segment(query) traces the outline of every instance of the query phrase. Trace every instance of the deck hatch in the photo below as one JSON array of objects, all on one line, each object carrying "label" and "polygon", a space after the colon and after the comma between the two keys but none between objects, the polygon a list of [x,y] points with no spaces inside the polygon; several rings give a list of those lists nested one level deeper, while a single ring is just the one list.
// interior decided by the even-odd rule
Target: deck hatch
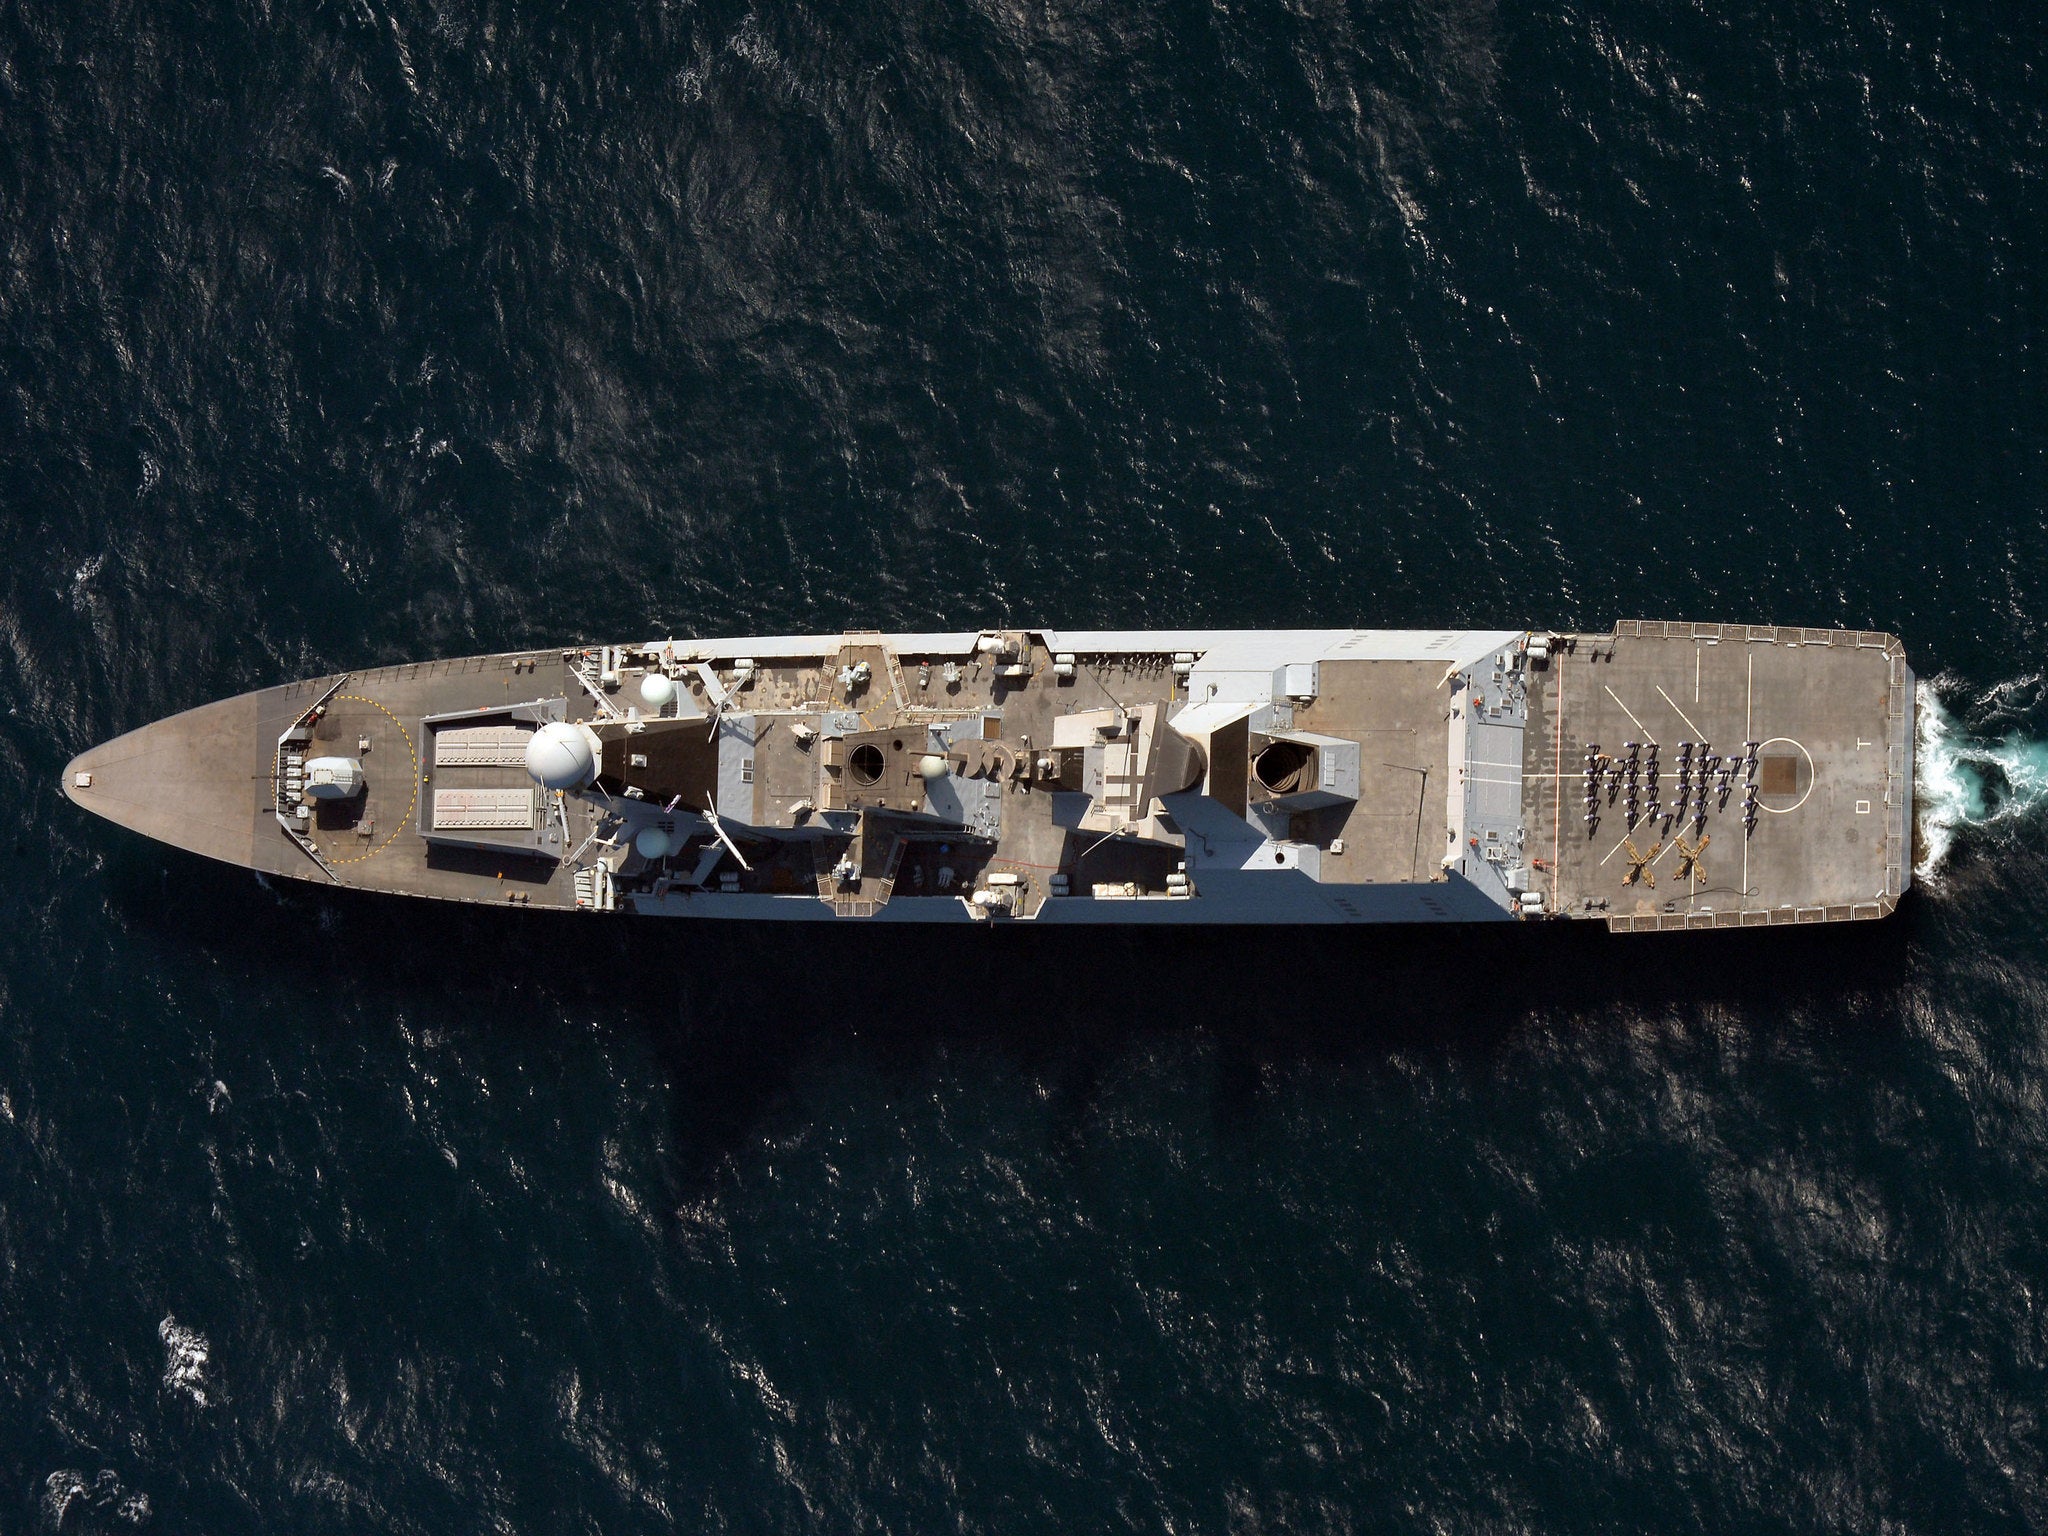
[{"label": "deck hatch", "polygon": [[437,767],[523,767],[525,750],[532,728],[519,725],[482,725],[478,726],[443,726],[434,732],[434,762]]},{"label": "deck hatch", "polygon": [[534,790],[529,786],[514,788],[463,788],[439,789],[434,792],[432,819],[435,830],[531,830],[536,822]]}]

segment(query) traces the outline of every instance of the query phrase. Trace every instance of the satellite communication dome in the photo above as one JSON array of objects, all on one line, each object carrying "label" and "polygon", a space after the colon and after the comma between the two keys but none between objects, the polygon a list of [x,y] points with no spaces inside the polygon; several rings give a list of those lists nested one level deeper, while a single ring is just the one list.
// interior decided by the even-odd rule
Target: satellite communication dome
[{"label": "satellite communication dome", "polygon": [[669,834],[661,828],[651,826],[642,829],[634,838],[634,847],[641,857],[651,861],[663,858],[672,850],[672,840]]},{"label": "satellite communication dome", "polygon": [[530,777],[547,790],[570,791],[584,788],[596,778],[599,744],[593,732],[584,726],[561,722],[550,722],[535,732],[526,745],[525,765]]},{"label": "satellite communication dome", "polygon": [[642,679],[639,689],[641,699],[647,705],[658,710],[666,706],[676,698],[676,686],[673,680],[660,673],[650,673]]}]

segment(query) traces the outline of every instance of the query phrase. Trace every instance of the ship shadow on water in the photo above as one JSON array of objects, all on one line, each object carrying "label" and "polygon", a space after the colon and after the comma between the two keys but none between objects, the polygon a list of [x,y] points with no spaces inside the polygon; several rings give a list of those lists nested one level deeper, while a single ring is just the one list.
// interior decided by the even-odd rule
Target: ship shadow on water
[{"label": "ship shadow on water", "polygon": [[1901,997],[1928,914],[1915,895],[1890,920],[1790,929],[1615,936],[1590,923],[1300,928],[948,928],[599,919],[594,915],[469,907],[256,880],[220,865],[140,845],[110,854],[104,880],[127,923],[170,949],[198,949],[237,972],[276,977],[286,991],[340,992],[339,1020],[438,1012],[524,1052],[546,1052],[568,1023],[638,1037],[670,1091],[681,1180],[727,1157],[788,1107],[797,1077],[820,1061],[853,1059],[908,1084],[941,1056],[979,1050],[1052,1087],[1058,1117],[1079,1121],[1101,1080],[1132,1053],[1197,1037],[1215,1048],[1219,1118],[1249,1114],[1274,1066],[1326,1064],[1336,1070],[1393,1057],[1483,1062],[1534,1029],[1564,1040],[1643,1020],[1763,1029],[1799,1013],[1810,1027],[1878,1040],[1899,1030]]}]

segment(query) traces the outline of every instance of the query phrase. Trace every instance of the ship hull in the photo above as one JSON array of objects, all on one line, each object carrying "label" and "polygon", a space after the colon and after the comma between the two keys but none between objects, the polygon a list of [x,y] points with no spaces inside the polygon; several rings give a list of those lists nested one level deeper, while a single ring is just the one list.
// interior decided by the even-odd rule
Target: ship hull
[{"label": "ship hull", "polygon": [[[450,659],[307,679],[188,710],[85,751],[66,767],[63,789],[77,804],[131,831],[265,875],[405,896],[596,913],[762,921],[1270,925],[1592,919],[1626,932],[1852,921],[1888,914],[1910,884],[1913,678],[1896,638],[1860,632],[1637,622],[1605,632],[1312,630],[1132,632],[1029,630],[651,641]],[[583,780],[550,786],[531,767],[538,735],[589,742]]]}]

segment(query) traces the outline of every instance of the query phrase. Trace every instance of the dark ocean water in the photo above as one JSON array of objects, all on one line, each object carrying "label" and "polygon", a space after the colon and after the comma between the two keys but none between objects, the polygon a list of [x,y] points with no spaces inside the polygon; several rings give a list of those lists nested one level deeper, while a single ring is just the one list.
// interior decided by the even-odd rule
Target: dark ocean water
[{"label": "dark ocean water", "polygon": [[[2048,402],[2048,11],[2022,0],[1571,4],[921,0],[580,6],[463,0],[0,1],[0,843],[0,1532],[1954,1532],[2048,1527]],[[1603,935],[863,936],[608,925],[275,889],[93,823],[57,793],[67,754],[175,709],[295,676],[419,657],[631,634],[1046,624],[1582,624],[1664,615],[1896,629],[1944,710],[1945,853],[1898,918],[1850,932],[1609,943]]]}]

